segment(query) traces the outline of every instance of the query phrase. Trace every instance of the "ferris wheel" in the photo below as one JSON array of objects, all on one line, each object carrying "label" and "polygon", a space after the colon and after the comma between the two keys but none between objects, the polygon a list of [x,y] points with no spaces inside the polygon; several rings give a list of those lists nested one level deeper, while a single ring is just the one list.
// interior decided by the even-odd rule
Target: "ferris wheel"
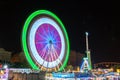
[{"label": "ferris wheel", "polygon": [[63,24],[59,18],[53,13],[47,10],[39,10],[34,12],[27,18],[27,19],[24,25],[22,33],[22,43],[24,52],[26,57],[28,61],[34,70],[35,69],[45,70],[52,71],[59,71],[63,70],[67,63],[69,55],[69,49],[70,49],[68,36],[65,28]]}]

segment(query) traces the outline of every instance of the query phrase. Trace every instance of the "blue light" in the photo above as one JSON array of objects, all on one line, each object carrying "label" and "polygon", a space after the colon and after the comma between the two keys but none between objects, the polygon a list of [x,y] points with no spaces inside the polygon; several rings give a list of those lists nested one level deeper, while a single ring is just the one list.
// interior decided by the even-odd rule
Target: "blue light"
[{"label": "blue light", "polygon": [[75,74],[73,73],[63,73],[59,72],[55,73],[54,72],[52,73],[53,77],[58,78],[74,78],[75,76]]}]

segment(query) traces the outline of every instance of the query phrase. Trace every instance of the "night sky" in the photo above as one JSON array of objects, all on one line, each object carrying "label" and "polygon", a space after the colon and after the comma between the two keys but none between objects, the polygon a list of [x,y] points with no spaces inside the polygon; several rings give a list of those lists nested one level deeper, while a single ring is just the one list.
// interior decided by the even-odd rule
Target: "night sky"
[{"label": "night sky", "polygon": [[8,1],[0,1],[0,47],[5,49],[14,53],[20,53],[18,52],[22,51],[21,40],[21,35],[23,26],[25,21],[29,15],[33,12],[37,10],[45,9],[50,11],[56,14],[61,20],[65,26],[66,30],[68,33],[69,38],[70,42],[70,49],[75,51],[78,52],[85,54],[85,33],[86,31],[89,32],[89,48],[91,51],[91,55],[92,61],[93,63],[105,61],[114,61],[119,62],[120,60],[120,21],[119,8],[117,5],[113,5],[112,1],[106,2],[98,2],[89,0],[87,3],[87,1],[63,0],[32,0],[34,1],[28,0],[29,1],[25,0],[24,1],[20,0],[19,1],[17,0],[13,2],[10,0]]}]

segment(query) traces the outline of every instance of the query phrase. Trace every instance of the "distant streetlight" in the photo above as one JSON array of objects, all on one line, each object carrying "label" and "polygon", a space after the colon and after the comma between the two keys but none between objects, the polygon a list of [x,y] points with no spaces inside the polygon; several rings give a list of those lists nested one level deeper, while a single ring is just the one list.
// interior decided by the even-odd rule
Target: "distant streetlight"
[{"label": "distant streetlight", "polygon": [[88,32],[86,32],[85,33],[88,37]]},{"label": "distant streetlight", "polygon": [[4,69],[8,68],[8,65],[5,64],[3,67]]}]

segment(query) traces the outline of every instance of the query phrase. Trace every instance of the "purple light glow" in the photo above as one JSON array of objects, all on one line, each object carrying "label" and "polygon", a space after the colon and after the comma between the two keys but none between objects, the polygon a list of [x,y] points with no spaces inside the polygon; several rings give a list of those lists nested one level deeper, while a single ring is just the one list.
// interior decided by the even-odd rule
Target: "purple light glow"
[{"label": "purple light glow", "polygon": [[35,34],[35,43],[36,49],[40,56],[40,57],[46,61],[51,62],[56,60],[56,58],[57,60],[60,54],[61,50],[61,48],[62,47],[61,44],[62,46],[61,40],[60,36],[58,32],[53,26],[53,25],[46,23],[42,24],[38,27],[38,28]]}]

